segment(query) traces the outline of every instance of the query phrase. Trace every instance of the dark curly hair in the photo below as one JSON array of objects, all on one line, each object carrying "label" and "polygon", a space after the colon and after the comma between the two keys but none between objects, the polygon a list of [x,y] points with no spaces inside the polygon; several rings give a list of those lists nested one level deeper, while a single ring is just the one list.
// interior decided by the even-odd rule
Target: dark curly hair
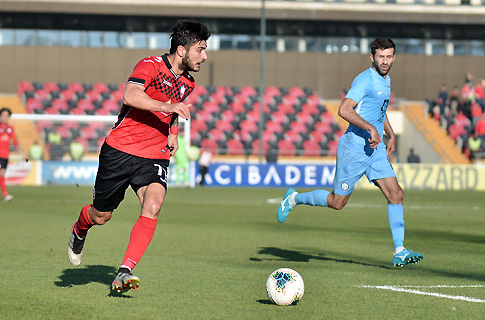
[{"label": "dark curly hair", "polygon": [[395,51],[396,47],[394,43],[390,38],[380,37],[378,38],[376,38],[371,44],[371,53],[374,57],[375,56],[376,50],[381,49],[379,50],[383,50],[391,48],[393,49],[393,53],[395,54]]},{"label": "dark curly hair", "polygon": [[170,55],[171,54],[175,53],[179,45],[183,46],[184,48],[188,49],[194,44],[201,41],[206,41],[210,36],[210,32],[207,26],[195,20],[180,20],[171,28],[172,34],[170,35],[171,41]]}]

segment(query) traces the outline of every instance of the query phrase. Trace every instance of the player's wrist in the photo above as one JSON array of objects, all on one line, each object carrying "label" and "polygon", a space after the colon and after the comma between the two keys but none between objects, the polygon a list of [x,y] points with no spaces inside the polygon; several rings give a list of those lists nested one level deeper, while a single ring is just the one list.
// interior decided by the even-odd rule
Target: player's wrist
[{"label": "player's wrist", "polygon": [[177,127],[172,127],[174,126],[170,127],[170,134],[177,136],[179,132],[179,128]]}]

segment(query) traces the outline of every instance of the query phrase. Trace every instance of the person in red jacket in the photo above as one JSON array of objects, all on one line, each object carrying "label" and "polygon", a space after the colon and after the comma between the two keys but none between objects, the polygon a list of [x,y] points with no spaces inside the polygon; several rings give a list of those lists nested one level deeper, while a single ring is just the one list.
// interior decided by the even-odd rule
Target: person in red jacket
[{"label": "person in red jacket", "polygon": [[164,55],[147,57],[138,62],[127,82],[123,95],[123,105],[116,123],[108,135],[100,151],[98,169],[94,189],[93,202],[82,208],[78,220],[74,223],[68,247],[68,257],[73,266],[81,265],[83,255],[83,248],[88,230],[95,225],[103,225],[111,219],[112,213],[124,199],[125,191],[130,185],[139,198],[141,209],[141,213],[131,232],[128,246],[117,275],[112,284],[112,291],[116,293],[137,289],[140,283],[139,278],[133,275],[132,271],[143,255],[154,235],[160,210],[166,196],[168,170],[170,157],[176,154],[178,147],[178,116],[186,119],[190,118],[190,105],[183,102],[195,87],[195,79],[188,73],[199,71],[202,63],[207,59],[206,48],[210,32],[206,25],[193,20],[181,20],[172,28],[170,52]]},{"label": "person in red jacket", "polygon": [[18,148],[18,140],[16,139],[14,127],[11,125],[9,125],[9,120],[12,113],[10,109],[3,107],[5,108],[0,109],[0,188],[2,192],[4,200],[7,202],[13,199],[12,195],[8,194],[6,186],[5,177],[6,169],[8,164],[10,152],[10,142],[12,141],[15,147]]}]

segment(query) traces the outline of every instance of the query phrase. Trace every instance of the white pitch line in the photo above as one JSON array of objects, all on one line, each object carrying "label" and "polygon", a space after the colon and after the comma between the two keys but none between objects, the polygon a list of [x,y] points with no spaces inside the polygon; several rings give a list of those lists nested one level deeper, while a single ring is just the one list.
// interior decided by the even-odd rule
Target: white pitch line
[{"label": "white pitch line", "polygon": [[399,286],[394,286],[397,287],[416,288],[481,288],[485,287],[485,285],[443,285],[425,286],[419,286],[405,285],[401,285]]},{"label": "white pitch line", "polygon": [[[406,289],[401,287],[391,286],[362,286],[362,288],[371,288],[389,290],[399,292],[403,292],[421,295],[425,295],[437,297],[441,298],[445,298],[455,300],[460,300],[470,302],[481,303],[485,303],[485,300],[470,297],[462,296],[458,296],[446,295],[438,293],[432,292],[428,292],[416,290]],[[479,286],[482,287],[484,286]]]}]

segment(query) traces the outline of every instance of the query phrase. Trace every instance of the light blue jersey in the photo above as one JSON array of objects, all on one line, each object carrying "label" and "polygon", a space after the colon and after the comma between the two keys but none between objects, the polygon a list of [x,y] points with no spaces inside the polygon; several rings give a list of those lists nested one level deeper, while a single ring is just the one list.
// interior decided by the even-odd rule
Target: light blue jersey
[{"label": "light blue jersey", "polygon": [[[353,100],[357,103],[355,110],[363,119],[375,127],[381,136],[382,139],[387,110],[391,96],[390,81],[390,75],[385,78],[380,75],[371,67],[358,75],[354,80],[346,97]],[[352,124],[350,124],[346,132],[340,139],[340,144],[355,152],[373,153],[375,149],[371,149],[369,145],[370,132],[362,129]],[[381,148],[385,147],[382,141],[377,148]]]},{"label": "light blue jersey", "polygon": [[[383,142],[379,143],[376,149],[371,148],[368,141],[370,137],[370,132],[362,129],[352,124],[350,124],[347,130],[340,140],[337,150],[337,154],[336,171],[334,181],[334,192],[339,195],[347,195],[352,193],[356,184],[365,173],[370,182],[389,177],[395,177],[395,173],[388,158],[386,147]],[[391,94],[390,87],[390,77],[383,78],[374,69],[370,68],[360,74],[355,78],[349,91],[345,97],[356,101],[355,111],[365,120],[374,126],[380,134],[382,139],[387,108],[389,104]]]}]

